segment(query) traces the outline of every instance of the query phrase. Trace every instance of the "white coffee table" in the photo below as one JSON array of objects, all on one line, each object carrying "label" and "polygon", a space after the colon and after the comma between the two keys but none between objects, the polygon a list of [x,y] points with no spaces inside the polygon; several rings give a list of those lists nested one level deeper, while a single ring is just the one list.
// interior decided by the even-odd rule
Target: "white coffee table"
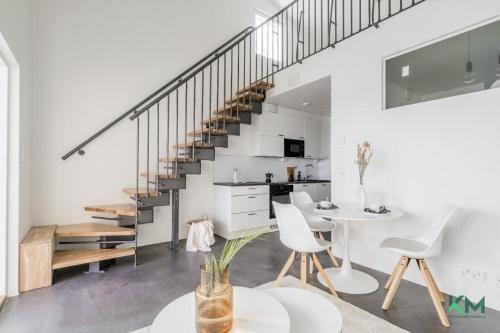
[{"label": "white coffee table", "polygon": [[[343,225],[344,237],[344,248],[343,259],[341,268],[327,268],[325,271],[332,281],[334,288],[338,291],[351,294],[366,294],[371,293],[377,290],[379,286],[378,282],[375,278],[368,274],[358,270],[352,269],[350,254],[350,223],[367,223],[398,219],[404,216],[402,211],[390,206],[391,213],[387,214],[370,214],[366,213],[358,207],[356,203],[338,203],[339,209],[333,210],[325,210],[315,209],[312,204],[308,207],[301,208],[301,210],[308,214],[329,218]],[[318,273],[318,279],[321,284],[327,286],[322,276]]]},{"label": "white coffee table", "polygon": [[291,321],[290,333],[337,333],[341,332],[343,320],[340,313],[335,305],[322,296],[306,290],[294,288],[282,287],[284,288],[273,288],[265,289],[264,291],[275,298],[284,306],[288,313]]},{"label": "white coffee table", "polygon": [[[290,333],[290,319],[288,314],[284,307],[273,297],[259,290],[240,287],[233,287],[233,326],[232,333]],[[150,333],[180,332],[185,333],[196,333],[195,324],[195,298],[194,291],[175,300],[165,307],[156,317],[150,329]]]}]

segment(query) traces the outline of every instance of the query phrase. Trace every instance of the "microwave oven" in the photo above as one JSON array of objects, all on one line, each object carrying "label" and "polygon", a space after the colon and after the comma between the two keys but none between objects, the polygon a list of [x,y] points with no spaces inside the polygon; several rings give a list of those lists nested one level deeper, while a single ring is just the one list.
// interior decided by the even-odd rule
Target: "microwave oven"
[{"label": "microwave oven", "polygon": [[287,157],[294,157],[303,158],[304,156],[304,140],[300,140],[288,139],[284,138],[284,156]]}]

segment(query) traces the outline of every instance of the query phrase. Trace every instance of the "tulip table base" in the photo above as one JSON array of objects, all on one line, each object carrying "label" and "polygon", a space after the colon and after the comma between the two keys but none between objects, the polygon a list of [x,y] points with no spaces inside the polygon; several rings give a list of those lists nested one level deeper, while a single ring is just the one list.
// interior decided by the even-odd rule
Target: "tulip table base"
[{"label": "tulip table base", "polygon": [[[354,294],[368,294],[374,292],[378,289],[379,285],[378,281],[374,278],[368,274],[361,271],[352,269],[347,273],[343,273],[341,268],[328,268],[324,270],[329,276],[336,291],[345,293]],[[322,285],[327,286],[327,285],[322,276],[318,273],[318,280]]]}]

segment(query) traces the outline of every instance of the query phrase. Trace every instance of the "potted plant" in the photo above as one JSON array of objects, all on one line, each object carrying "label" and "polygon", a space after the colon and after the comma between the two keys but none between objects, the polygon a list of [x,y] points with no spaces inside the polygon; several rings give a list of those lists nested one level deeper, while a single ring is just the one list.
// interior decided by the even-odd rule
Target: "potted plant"
[{"label": "potted plant", "polygon": [[219,259],[213,254],[205,255],[205,264],[200,267],[200,284],[197,288],[195,293],[196,301],[196,329],[198,333],[222,333],[229,332],[233,325],[233,289],[229,280],[229,264],[239,250],[252,241],[258,238],[263,234],[269,230],[267,228],[254,230],[240,234],[238,238],[226,241]]},{"label": "potted plant", "polygon": [[357,202],[360,209],[366,208],[367,200],[367,195],[366,191],[364,187],[364,178],[365,172],[370,162],[373,152],[371,146],[369,142],[366,141],[357,145],[357,158],[355,162],[358,166],[359,178],[359,186],[357,190]]}]

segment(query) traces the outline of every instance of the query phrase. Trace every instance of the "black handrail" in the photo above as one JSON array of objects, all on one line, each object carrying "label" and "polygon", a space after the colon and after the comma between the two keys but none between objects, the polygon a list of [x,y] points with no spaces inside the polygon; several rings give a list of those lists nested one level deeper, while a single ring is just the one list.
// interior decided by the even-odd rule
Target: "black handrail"
[{"label": "black handrail", "polygon": [[134,112],[140,107],[160,93],[176,82],[183,80],[183,76],[196,68],[218,53],[230,43],[243,34],[247,35],[246,34],[249,30],[253,31],[254,27],[249,26],[238,33],[228,40],[206,56],[187,69],[163,86],[147,97],[142,100],[137,104],[115,119],[84,141],[62,156],[62,160],[65,160],[77,152],[82,151],[83,148],[98,137],[122,120]]}]

